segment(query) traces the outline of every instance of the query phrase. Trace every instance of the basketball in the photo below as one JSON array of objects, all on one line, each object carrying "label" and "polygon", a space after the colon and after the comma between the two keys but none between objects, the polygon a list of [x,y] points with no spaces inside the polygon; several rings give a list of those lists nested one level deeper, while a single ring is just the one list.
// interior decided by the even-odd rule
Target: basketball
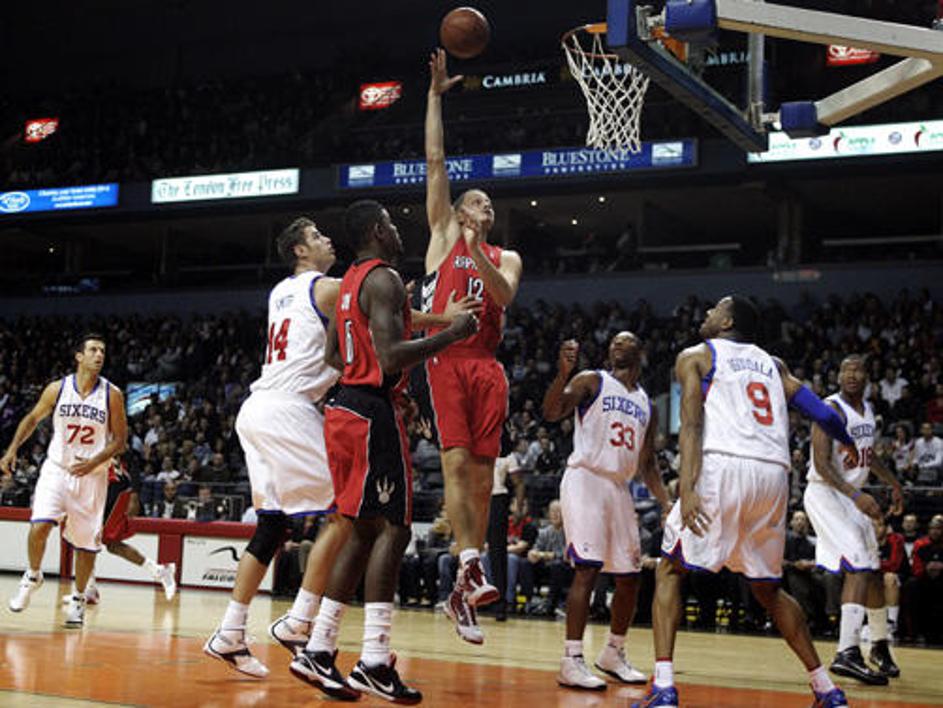
[{"label": "basketball", "polygon": [[451,11],[443,18],[440,28],[440,42],[452,56],[462,59],[468,59],[479,55],[487,46],[490,36],[490,26],[484,15],[476,9],[469,7],[460,7]]}]

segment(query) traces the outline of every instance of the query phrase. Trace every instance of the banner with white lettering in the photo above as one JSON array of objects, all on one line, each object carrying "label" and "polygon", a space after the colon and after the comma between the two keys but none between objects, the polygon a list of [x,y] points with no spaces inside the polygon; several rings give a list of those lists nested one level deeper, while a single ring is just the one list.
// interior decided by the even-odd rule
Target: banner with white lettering
[{"label": "banner with white lettering", "polygon": [[[633,154],[626,150],[606,151],[583,147],[508,153],[447,157],[446,164],[450,181],[457,182],[468,180],[496,180],[553,177],[577,177],[647,170],[692,167],[696,165],[696,141],[692,139],[643,143],[641,152]],[[355,165],[342,165],[339,169],[339,186],[343,189],[420,185],[425,183],[426,165],[424,160],[405,160],[401,161]]]},{"label": "banner with white lettering", "polygon": [[300,172],[298,168],[293,169],[269,170],[253,172],[158,179],[152,182],[152,204],[212,200],[254,198],[299,193]]},{"label": "banner with white lettering", "polygon": [[[183,541],[182,557],[181,584],[200,587],[233,588],[239,561],[246,550],[249,541],[242,539],[211,537],[186,536]],[[264,590],[272,591],[274,563],[269,566],[260,588]]]}]

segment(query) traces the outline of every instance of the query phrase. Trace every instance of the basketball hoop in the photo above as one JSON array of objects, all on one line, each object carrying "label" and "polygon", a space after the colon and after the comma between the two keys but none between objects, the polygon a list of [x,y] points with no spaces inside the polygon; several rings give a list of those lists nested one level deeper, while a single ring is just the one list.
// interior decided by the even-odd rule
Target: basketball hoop
[{"label": "basketball hoop", "polygon": [[571,74],[580,86],[586,99],[590,121],[586,141],[587,146],[606,151],[627,150],[632,153],[641,152],[640,119],[649,78],[638,69],[626,63],[617,55],[607,51],[605,44],[606,23],[598,23],[578,27],[566,33],[561,40]]}]

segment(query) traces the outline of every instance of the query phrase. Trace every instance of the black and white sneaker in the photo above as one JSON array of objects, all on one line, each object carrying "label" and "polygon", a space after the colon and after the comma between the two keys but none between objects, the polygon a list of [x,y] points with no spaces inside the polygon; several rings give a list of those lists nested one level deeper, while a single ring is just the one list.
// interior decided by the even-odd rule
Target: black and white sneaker
[{"label": "black and white sneaker", "polygon": [[336,667],[335,663],[337,652],[313,652],[305,649],[296,654],[290,665],[290,672],[297,678],[317,688],[329,696],[346,701],[354,701],[360,698],[360,692],[349,686]]},{"label": "black and white sneaker", "polygon": [[269,635],[291,653],[293,657],[300,653],[306,646],[310,637],[311,623],[294,620],[287,614],[279,618],[268,627]]},{"label": "black and white sneaker", "polygon": [[397,704],[412,705],[420,703],[422,699],[421,692],[405,685],[400,678],[395,668],[395,655],[390,665],[382,665],[374,667],[369,667],[359,660],[347,680],[348,685],[357,690],[374,695]]},{"label": "black and white sneaker", "polygon": [[891,678],[898,678],[900,675],[900,669],[894,660],[889,647],[889,643],[886,639],[873,642],[870,652],[870,661],[877,666],[880,672]]},{"label": "black and white sneaker", "polygon": [[838,675],[854,679],[867,685],[887,685],[889,681],[887,676],[870,668],[865,662],[859,647],[853,646],[837,653],[830,667],[830,671]]}]

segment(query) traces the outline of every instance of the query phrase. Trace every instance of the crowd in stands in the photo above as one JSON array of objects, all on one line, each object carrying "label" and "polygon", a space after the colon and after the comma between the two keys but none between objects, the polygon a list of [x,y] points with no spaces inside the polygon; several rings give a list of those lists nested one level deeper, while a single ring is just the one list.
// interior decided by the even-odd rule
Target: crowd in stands
[{"label": "crowd in stands", "polygon": [[[234,313],[182,319],[177,317],[64,319],[31,317],[0,323],[0,444],[7,445],[19,420],[36,400],[44,384],[72,370],[71,342],[81,331],[102,331],[108,344],[105,374],[122,389],[132,382],[178,382],[173,395],[158,401],[157,395],[130,419],[129,449],[124,459],[139,485],[142,515],[203,520],[251,518],[249,487],[243,457],[234,428],[236,412],[258,370],[265,327],[260,315]],[[881,435],[875,452],[905,485],[906,515],[888,520],[884,544],[888,589],[896,580],[903,606],[940,613],[943,558],[943,517],[935,521],[943,506],[943,374],[943,308],[925,292],[903,293],[888,301],[863,293],[817,302],[807,298],[788,310],[774,301],[762,303],[763,344],[821,397],[836,391],[840,359],[852,352],[867,354],[870,379],[865,396],[875,410]],[[668,313],[656,313],[646,302],[562,306],[546,303],[510,309],[499,353],[511,386],[503,463],[511,470],[515,491],[508,537],[510,608],[548,616],[560,612],[570,571],[563,561],[565,538],[555,503],[566,459],[572,449],[572,420],[551,424],[541,419],[540,402],[555,371],[559,343],[571,338],[580,342],[579,368],[603,367],[608,339],[623,328],[635,332],[644,342],[643,386],[666,410],[671,368],[678,350],[697,341],[696,328],[710,304],[692,295]],[[401,601],[434,604],[447,594],[456,563],[450,550],[451,530],[441,506],[442,478],[435,436],[427,419],[417,413],[409,425],[415,472],[416,545],[404,564]],[[801,505],[810,438],[809,426],[794,414],[791,429],[793,468],[785,582],[805,606],[817,628],[829,632],[838,613],[835,583],[813,567],[814,545]],[[686,619],[695,626],[764,626],[766,621],[737,576],[725,572],[716,576],[694,574],[688,579]],[[22,449],[15,477],[3,481],[1,504],[27,507],[50,435],[48,421]],[[633,481],[648,579],[639,608],[643,618],[661,538],[659,511],[644,486]],[[666,484],[674,491],[678,465],[676,436],[660,433],[656,439],[656,458]],[[904,611],[900,631],[908,637],[923,633],[939,641],[940,627]],[[285,550],[301,553],[315,533],[311,526],[298,528]],[[598,616],[605,615],[605,580],[593,605]],[[286,560],[286,582],[297,576],[297,566]]]}]

